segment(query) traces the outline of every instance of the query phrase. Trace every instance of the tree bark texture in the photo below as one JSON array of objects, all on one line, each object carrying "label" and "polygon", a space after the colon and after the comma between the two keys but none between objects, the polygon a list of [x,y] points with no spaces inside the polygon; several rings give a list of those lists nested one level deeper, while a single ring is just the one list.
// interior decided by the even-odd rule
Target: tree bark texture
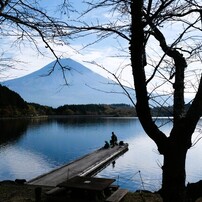
[{"label": "tree bark texture", "polygon": [[[145,46],[143,20],[143,0],[132,0],[131,3],[131,39],[130,43],[131,61],[135,86],[137,103],[136,104],[136,109],[140,122],[148,136],[156,143],[160,154],[164,155],[164,160],[162,182],[162,197],[165,202],[184,202],[185,198],[185,162],[187,150],[188,149],[187,144],[182,144],[181,139],[185,138],[183,133],[180,129],[183,124],[180,124],[180,128],[176,127],[172,132],[172,137],[168,138],[155,124],[152,119],[152,116],[150,112],[148,95],[147,94],[147,86],[145,70],[144,68],[145,64]],[[180,101],[181,104],[184,97]]]},{"label": "tree bark texture", "polygon": [[174,141],[168,142],[169,146],[167,147],[168,151],[164,153],[164,161],[162,169],[162,187],[161,194],[164,202],[184,202],[186,199],[185,181],[186,177],[185,165],[187,150],[189,149],[185,148],[187,147],[181,146],[173,140]]}]

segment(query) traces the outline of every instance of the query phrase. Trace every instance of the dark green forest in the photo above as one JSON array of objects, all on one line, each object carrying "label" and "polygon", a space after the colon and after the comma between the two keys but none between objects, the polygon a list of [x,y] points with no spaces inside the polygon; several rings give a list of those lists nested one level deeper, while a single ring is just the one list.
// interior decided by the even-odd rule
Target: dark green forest
[{"label": "dark green forest", "polygon": [[[57,108],[53,108],[48,106],[44,106],[34,103],[28,103],[21,98],[20,95],[15,92],[4,86],[0,85],[0,118],[7,117],[33,117],[40,116],[63,115],[67,115],[72,116],[76,115],[97,116],[110,116],[119,117],[123,116],[128,117],[136,117],[136,111],[134,107],[129,105],[123,104],[113,104],[109,105],[105,104],[97,104],[75,105],[67,105],[61,106]],[[168,116],[172,116],[172,107],[167,107],[161,108],[152,108],[151,110],[153,116],[159,117],[163,116],[167,117]]]},{"label": "dark green forest", "polygon": [[0,85],[0,115],[1,117],[4,116],[24,116],[29,112],[29,105],[21,98],[19,94],[15,93],[15,92],[8,89],[7,87]]},{"label": "dark green forest", "polygon": [[87,115],[92,116],[90,115],[97,116],[136,116],[136,112],[134,108],[132,106],[124,104],[114,104],[110,105],[100,104],[74,105],[67,105],[61,106],[57,108],[53,108],[48,106],[43,106],[36,103],[28,103],[21,98],[20,95],[15,92],[4,86],[0,85],[0,117],[29,117],[49,115]]}]

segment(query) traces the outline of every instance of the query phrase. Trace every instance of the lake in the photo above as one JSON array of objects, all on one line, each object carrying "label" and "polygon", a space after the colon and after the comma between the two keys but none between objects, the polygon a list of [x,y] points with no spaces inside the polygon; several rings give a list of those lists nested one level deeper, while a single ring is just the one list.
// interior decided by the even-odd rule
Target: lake
[{"label": "lake", "polygon": [[[1,161],[0,168],[0,180],[13,180],[21,178],[28,180],[74,160],[103,146],[105,141],[109,141],[111,136],[111,132],[114,131],[119,140],[129,143],[129,151],[117,159],[114,164],[110,165],[96,175],[99,177],[106,177],[115,178],[117,184],[132,191],[139,189],[147,189],[153,191],[158,190],[161,186],[161,169],[163,157],[158,152],[155,144],[144,132],[137,118],[87,117],[74,117],[64,118],[58,118],[28,119],[14,119],[0,120],[0,157]],[[190,149],[187,156],[187,181],[192,182],[202,179],[202,141],[200,141]],[[172,119],[155,119],[156,122],[167,135],[172,127]],[[198,129],[193,138],[194,143],[201,137],[200,121],[197,128]]]}]

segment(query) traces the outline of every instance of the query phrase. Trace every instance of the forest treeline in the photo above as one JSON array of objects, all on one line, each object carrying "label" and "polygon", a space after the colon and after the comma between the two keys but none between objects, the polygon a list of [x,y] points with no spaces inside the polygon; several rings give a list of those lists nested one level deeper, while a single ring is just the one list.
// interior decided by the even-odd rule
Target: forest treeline
[{"label": "forest treeline", "polygon": [[[119,117],[123,116],[128,117],[136,117],[136,111],[134,107],[129,105],[123,104],[109,104],[111,105],[103,104],[97,104],[75,105],[67,105],[61,106],[57,108],[53,108],[48,106],[44,106],[34,103],[28,103],[21,98],[19,94],[0,84],[0,117],[29,117],[49,115],[78,115],[101,116],[110,116]],[[172,107],[168,106],[163,108],[159,107],[160,108],[152,108],[151,111],[153,116],[160,117],[164,116],[165,117],[172,116]]]},{"label": "forest treeline", "polygon": [[53,108],[48,106],[44,106],[34,103],[28,103],[21,98],[20,95],[6,87],[0,84],[0,117],[31,117],[35,116],[54,115],[81,115],[114,116],[136,116],[136,112],[134,108],[132,106],[124,104],[113,104],[109,105],[103,104],[97,104],[75,105],[67,105],[61,106],[57,108]]}]

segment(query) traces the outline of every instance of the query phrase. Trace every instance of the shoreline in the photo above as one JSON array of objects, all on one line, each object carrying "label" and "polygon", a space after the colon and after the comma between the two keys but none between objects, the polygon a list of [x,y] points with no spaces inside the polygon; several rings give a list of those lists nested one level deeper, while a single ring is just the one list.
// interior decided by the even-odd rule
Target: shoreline
[{"label": "shoreline", "polygon": [[[29,202],[36,201],[35,193],[39,186],[34,185],[20,184],[13,181],[7,180],[3,180],[5,181],[0,181],[0,199],[4,202]],[[131,193],[133,192],[128,192],[124,198],[123,197],[122,202],[162,202],[161,198],[158,194],[154,193],[138,192]],[[54,196],[54,197],[51,201],[58,201],[63,202],[67,201],[72,202],[88,202],[80,198],[81,199],[78,199],[72,198],[66,194],[62,195],[58,195]],[[47,197],[46,192],[52,189],[52,187],[44,186],[40,186],[41,190],[41,202],[46,202],[50,201]],[[103,202],[100,199],[99,202]]]}]

